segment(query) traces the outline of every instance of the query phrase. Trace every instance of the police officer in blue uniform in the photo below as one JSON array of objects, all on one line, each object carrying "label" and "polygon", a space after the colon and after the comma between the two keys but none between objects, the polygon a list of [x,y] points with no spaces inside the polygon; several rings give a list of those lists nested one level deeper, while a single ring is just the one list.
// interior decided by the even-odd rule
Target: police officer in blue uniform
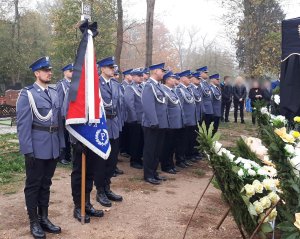
[{"label": "police officer in blue uniform", "polygon": [[143,111],[142,108],[141,96],[143,87],[142,88],[143,76],[143,68],[132,69],[131,74],[133,79],[133,83],[125,88],[124,99],[125,104],[127,112],[127,122],[129,129],[129,143],[130,157],[131,155],[130,162],[130,166],[137,169],[142,169],[143,167],[142,159],[143,149],[143,132],[141,124]]},{"label": "police officer in blue uniform", "polygon": [[[200,74],[199,72],[195,72],[192,74],[191,83],[189,86],[193,93],[195,101],[196,106],[196,110],[197,122],[198,123],[201,125],[203,111],[202,96],[201,92],[202,93],[199,89],[200,85]],[[193,153],[193,157],[192,157],[191,161],[194,162],[201,159],[201,157],[197,148],[198,144],[197,139],[197,134],[195,137]],[[196,130],[198,130],[196,126],[195,134],[196,132]]]},{"label": "police officer in blue uniform", "polygon": [[[71,82],[73,71],[73,63],[71,63],[62,68],[63,74],[64,74],[64,78],[57,83],[56,88],[59,97],[59,101],[62,108],[64,100],[66,94],[69,89]],[[70,139],[68,131],[67,131],[64,126],[65,147],[66,146],[60,157],[60,163],[64,164],[65,165],[69,164],[71,160],[71,148]],[[63,115],[63,125],[65,125],[65,120]]]},{"label": "police officer in blue uniform", "polygon": [[144,83],[148,80],[150,76],[150,72],[148,67],[146,67],[145,69],[144,67],[143,74],[143,84],[142,84],[144,87]]},{"label": "police officer in blue uniform", "polygon": [[196,136],[197,115],[195,99],[193,93],[192,89],[190,87],[192,74],[190,70],[187,70],[179,73],[180,79],[180,84],[176,87],[176,92],[179,98],[183,109],[184,115],[184,136],[182,140],[183,146],[185,153],[185,160],[181,162],[176,162],[179,167],[183,166],[181,163],[185,164],[187,166],[191,166],[193,165],[190,161],[193,157],[194,148],[197,134]]},{"label": "police officer in blue uniform", "polygon": [[163,88],[167,101],[167,112],[169,124],[169,128],[166,130],[165,139],[163,144],[163,148],[160,156],[161,168],[164,172],[171,174],[175,174],[180,171],[175,167],[173,159],[175,152],[175,158],[179,159],[184,157],[184,151],[182,145],[182,137],[184,132],[183,125],[183,110],[179,98],[175,92],[176,76],[171,70],[164,75],[163,80],[164,83]]},{"label": "police officer in blue uniform", "polygon": [[156,170],[157,170],[159,162],[159,157],[162,147],[164,139],[165,131],[169,126],[167,116],[167,103],[165,95],[160,82],[163,78],[165,71],[164,67],[164,63],[149,66],[150,73],[150,77],[146,83],[143,90],[142,95],[142,103],[143,109],[142,124],[144,131],[144,146],[143,155],[144,177],[145,181],[155,185],[160,184],[162,180],[166,180],[166,178],[159,176]]},{"label": "police officer in blue uniform", "polygon": [[[120,155],[127,158],[130,157],[129,152],[129,129],[127,121],[126,123],[127,118],[127,114],[126,105],[124,104],[123,105],[122,109],[121,107],[122,116],[124,123],[123,128],[122,126],[122,131],[120,135]],[[132,84],[132,78],[131,71],[134,69],[129,69],[125,71],[123,71],[123,74],[124,78],[121,84],[121,92],[123,100],[124,103],[124,101],[124,95],[125,89],[127,86]]]},{"label": "police officer in blue uniform", "polygon": [[213,115],[214,115],[212,103],[212,94],[210,84],[206,81],[209,79],[208,72],[208,68],[209,67],[205,66],[195,70],[200,73],[200,89],[202,94],[203,104],[204,116],[203,114],[204,121],[206,125],[207,129],[208,129],[210,125],[213,121]]},{"label": "police officer in blue uniform", "polygon": [[42,57],[33,63],[30,67],[35,76],[36,80],[34,84],[24,88],[21,92],[17,102],[17,129],[21,153],[25,156],[26,179],[24,192],[27,210],[30,222],[30,231],[34,238],[46,238],[45,231],[51,233],[61,233],[61,228],[52,224],[48,217],[48,212],[50,193],[51,180],[54,174],[57,162],[61,151],[65,146],[60,104],[57,92],[55,89],[48,86],[52,75],[50,57]]},{"label": "police officer in blue uniform", "polygon": [[123,117],[117,114],[121,111],[117,108],[120,107],[119,100],[120,96],[121,98],[120,92],[119,83],[112,79],[114,75],[114,63],[115,65],[114,57],[108,57],[97,62],[99,68],[101,72],[100,78],[100,82],[99,86],[101,92],[102,100],[105,110],[107,126],[109,135],[109,139],[111,147],[111,152],[109,157],[107,160],[101,159],[101,169],[97,177],[101,177],[100,178],[96,185],[97,191],[96,200],[102,205],[108,207],[112,205],[111,201],[121,201],[123,200],[122,196],[116,194],[111,190],[110,186],[112,177],[115,171],[118,159],[119,147],[119,134],[121,130],[120,127],[118,117]]},{"label": "police officer in blue uniform", "polygon": [[222,103],[221,98],[222,100],[222,95],[219,83],[220,83],[219,81],[220,77],[219,74],[215,74],[208,77],[210,78],[212,94],[212,102],[214,114],[213,123],[214,128],[213,129],[213,134],[215,134],[218,130],[220,119],[222,114],[221,113],[221,107]]}]

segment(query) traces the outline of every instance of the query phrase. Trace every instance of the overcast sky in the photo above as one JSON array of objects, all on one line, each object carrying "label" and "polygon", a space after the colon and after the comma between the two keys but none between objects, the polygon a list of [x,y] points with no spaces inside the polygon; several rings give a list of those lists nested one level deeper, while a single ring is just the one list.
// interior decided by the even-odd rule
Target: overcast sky
[{"label": "overcast sky", "polygon": [[[201,35],[206,35],[211,39],[217,38],[219,44],[223,44],[227,48],[231,48],[230,42],[224,38],[226,35],[222,20],[222,16],[224,13],[225,9],[220,6],[220,0],[156,0],[155,11],[155,17],[161,21],[163,21],[169,30],[173,33],[178,27],[187,28],[195,27],[200,29]],[[145,19],[146,11],[146,0],[125,0],[123,1],[125,13],[131,18],[140,20]],[[300,0],[280,0],[283,8],[288,18],[300,17]]]}]

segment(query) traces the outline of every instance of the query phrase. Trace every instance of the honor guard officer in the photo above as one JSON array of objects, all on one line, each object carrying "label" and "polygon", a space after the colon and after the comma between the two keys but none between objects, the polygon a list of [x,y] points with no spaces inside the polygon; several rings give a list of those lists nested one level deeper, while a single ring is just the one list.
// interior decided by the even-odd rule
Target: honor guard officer
[{"label": "honor guard officer", "polygon": [[114,79],[118,81],[119,81],[120,76],[119,72],[119,68],[118,65],[114,65]]},{"label": "honor guard officer", "polygon": [[51,65],[49,57],[42,57],[33,63],[30,67],[35,76],[36,80],[34,84],[24,88],[21,92],[17,102],[17,129],[19,140],[21,153],[25,155],[26,178],[24,191],[27,210],[30,222],[30,231],[34,238],[46,238],[45,232],[56,233],[61,233],[61,228],[52,224],[48,217],[48,212],[50,193],[51,180],[54,174],[57,162],[59,158],[61,150],[65,147],[63,129],[60,105],[58,95],[56,90],[48,86],[52,76]]},{"label": "honor guard officer", "polygon": [[[64,78],[57,83],[56,87],[59,99],[60,105],[62,108],[64,100],[66,94],[69,89],[71,82],[73,71],[73,63],[69,64],[63,68],[62,69],[64,76]],[[71,160],[71,148],[70,139],[68,131],[67,131],[64,126],[65,147],[66,146],[60,157],[60,163],[64,164],[65,165],[69,164]],[[65,119],[63,115],[63,124],[65,127]]]},{"label": "honor guard officer", "polygon": [[184,161],[181,162],[177,161],[177,166],[184,168],[184,165],[189,166],[194,165],[188,160],[192,160],[193,153],[196,137],[196,128],[197,122],[196,109],[196,105],[192,90],[189,86],[191,82],[191,70],[187,70],[179,73],[180,79],[180,84],[177,86],[176,91],[183,109],[184,115],[184,136],[182,140],[184,149],[185,155]]},{"label": "honor guard officer", "polygon": [[219,83],[220,83],[219,81],[220,77],[219,74],[215,74],[208,77],[210,78],[212,94],[212,102],[214,114],[213,122],[214,122],[213,134],[214,134],[218,131],[219,123],[221,116],[221,107],[222,103],[221,98],[222,100],[222,95]]},{"label": "honor guard officer", "polygon": [[[195,72],[192,74],[191,83],[188,87],[192,90],[195,101],[196,106],[196,110],[197,122],[198,123],[201,125],[202,116],[203,112],[202,95],[199,89],[200,83],[200,74],[199,72]],[[193,158],[191,159],[192,163],[194,160],[200,160],[201,158],[199,154],[197,147],[196,149],[197,143],[197,134],[194,143],[193,154]],[[197,131],[197,126],[196,129]]]},{"label": "honor guard officer", "polygon": [[107,125],[111,150],[109,158],[107,160],[101,159],[102,166],[101,164],[100,180],[98,185],[96,185],[97,191],[96,200],[102,205],[108,207],[112,205],[111,201],[121,201],[123,200],[122,196],[116,194],[111,191],[110,186],[112,177],[115,171],[118,159],[119,147],[119,133],[121,130],[119,127],[118,117],[122,117],[117,113],[121,111],[118,108],[120,105],[118,101],[121,96],[120,94],[119,85],[116,81],[112,79],[114,75],[114,63],[115,65],[114,57],[109,57],[101,60],[97,63],[100,68],[101,73],[100,80],[100,85],[99,83],[103,104],[105,109]]},{"label": "honor guard officer", "polygon": [[200,73],[201,82],[200,83],[200,88],[202,92],[203,105],[204,115],[204,119],[207,129],[208,129],[210,125],[213,121],[213,117],[214,111],[213,113],[212,99],[212,95],[211,88],[208,82],[206,81],[209,79],[208,72],[208,68],[209,67],[205,66],[195,70]]},{"label": "honor guard officer", "polygon": [[145,67],[147,68],[144,68],[143,73],[143,86],[145,82],[149,79],[150,75],[149,68]]},{"label": "honor guard officer", "polygon": [[143,76],[143,69],[139,68],[130,71],[133,78],[133,83],[125,88],[124,99],[127,112],[127,119],[126,121],[128,125],[129,133],[129,143],[130,157],[131,155],[130,162],[130,166],[137,169],[142,169],[143,167],[142,159],[143,153],[143,131],[141,126],[143,110],[142,106],[141,97],[143,86],[142,88]]},{"label": "honor guard officer", "polygon": [[175,152],[176,158],[184,158],[184,151],[182,145],[182,136],[184,135],[183,122],[183,110],[178,96],[175,91],[175,85],[177,80],[175,76],[171,70],[164,75],[163,80],[164,84],[162,88],[163,88],[167,101],[167,112],[169,123],[169,129],[166,130],[165,140],[164,140],[162,152],[160,156],[161,167],[162,171],[167,172],[165,173],[175,174],[179,172],[176,168],[174,164],[173,157]]},{"label": "honor guard officer", "polygon": [[[127,117],[127,108],[126,110],[125,105],[122,106],[124,106],[121,110],[122,112],[122,116],[124,123],[124,127],[123,125],[122,131],[120,135],[120,155],[127,158],[130,157],[129,152],[129,132],[128,125],[126,121]],[[132,84],[132,78],[131,71],[134,69],[129,69],[125,71],[123,71],[123,74],[124,78],[121,84],[121,92],[123,100],[124,103],[124,95],[125,89],[127,86]]]},{"label": "honor guard officer", "polygon": [[149,66],[150,73],[150,77],[146,83],[143,90],[142,95],[143,114],[142,121],[142,125],[144,128],[144,148],[143,152],[144,180],[152,184],[160,184],[162,180],[166,180],[166,179],[158,175],[157,170],[159,162],[159,156],[162,149],[164,138],[165,130],[169,127],[168,123],[167,114],[167,105],[166,98],[161,86],[160,82],[163,78],[165,71],[164,67],[165,63]]}]

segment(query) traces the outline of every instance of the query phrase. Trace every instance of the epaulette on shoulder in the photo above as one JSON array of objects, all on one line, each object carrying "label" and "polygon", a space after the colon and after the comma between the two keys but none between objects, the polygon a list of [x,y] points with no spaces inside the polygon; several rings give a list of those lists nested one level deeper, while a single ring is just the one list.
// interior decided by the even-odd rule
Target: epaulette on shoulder
[{"label": "epaulette on shoulder", "polygon": [[47,87],[49,88],[56,91],[56,87],[50,86]]},{"label": "epaulette on shoulder", "polygon": [[26,90],[29,90],[33,88],[33,85],[30,85],[23,88]]},{"label": "epaulette on shoulder", "polygon": [[113,78],[111,78],[111,80],[119,84],[121,83],[117,80],[118,79]]}]

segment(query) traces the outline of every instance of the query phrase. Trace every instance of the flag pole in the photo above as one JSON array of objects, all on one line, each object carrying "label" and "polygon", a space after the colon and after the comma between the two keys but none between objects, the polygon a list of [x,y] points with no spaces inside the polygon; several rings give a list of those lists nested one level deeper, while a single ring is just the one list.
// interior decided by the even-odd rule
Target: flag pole
[{"label": "flag pole", "polygon": [[81,178],[81,223],[82,225],[85,224],[85,204],[86,204],[85,200],[86,182],[86,155],[84,151],[82,153],[82,168],[81,173],[82,171]]}]

